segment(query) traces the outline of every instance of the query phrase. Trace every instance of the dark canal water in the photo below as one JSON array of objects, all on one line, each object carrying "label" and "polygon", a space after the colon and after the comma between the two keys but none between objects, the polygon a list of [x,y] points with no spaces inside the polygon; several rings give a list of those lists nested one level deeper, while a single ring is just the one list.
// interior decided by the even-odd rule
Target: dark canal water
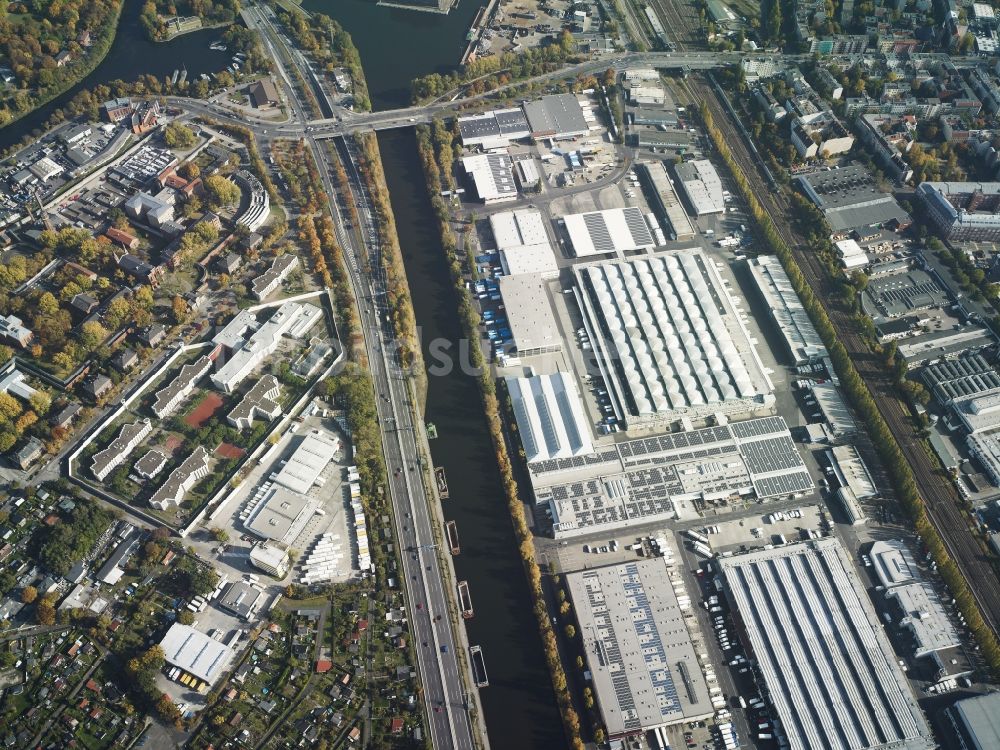
[{"label": "dark canal water", "polygon": [[222,71],[231,61],[231,53],[209,50],[210,43],[223,35],[225,29],[210,29],[183,35],[169,42],[155,43],[148,40],[139,24],[139,16],[144,0],[125,0],[117,35],[105,59],[88,77],[48,104],[0,130],[0,152],[17,143],[25,136],[41,128],[55,110],[69,102],[79,91],[116,80],[132,81],[145,74],[151,74],[161,78],[172,75],[175,69],[186,67],[190,82],[202,74]]},{"label": "dark canal water", "polygon": [[[482,645],[491,686],[481,692],[491,745],[494,750],[551,750],[564,747],[566,743],[542,649],[527,584],[521,565],[476,381],[456,368],[449,376],[429,377],[426,418],[437,426],[439,437],[431,442],[434,465],[445,466],[451,497],[443,502],[446,518],[457,521],[462,553],[455,561],[458,577],[469,581],[476,616],[467,623],[471,643]],[[456,343],[462,337],[455,296],[444,255],[432,219],[432,211],[416,149],[415,133],[409,129],[380,132],[379,142],[418,325],[420,325],[426,359],[428,342],[440,337]]]},{"label": "dark canal water", "polygon": [[465,47],[465,36],[479,8],[486,4],[480,0],[463,0],[447,15],[378,6],[374,0],[303,0],[302,6],[309,11],[324,13],[336,19],[351,35],[360,53],[373,106],[376,110],[397,108],[409,104],[411,79],[431,73],[449,73],[456,67]]}]

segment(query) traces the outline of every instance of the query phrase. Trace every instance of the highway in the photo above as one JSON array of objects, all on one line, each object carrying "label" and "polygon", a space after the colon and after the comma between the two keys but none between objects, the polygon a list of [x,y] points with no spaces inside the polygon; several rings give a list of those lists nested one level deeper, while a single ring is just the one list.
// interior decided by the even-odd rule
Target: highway
[{"label": "highway", "polygon": [[[416,653],[433,747],[475,750],[477,729],[471,721],[468,707],[475,696],[467,696],[455,649],[464,643],[464,633],[453,632],[444,580],[437,557],[430,503],[436,501],[425,492],[417,432],[423,425],[413,423],[408,374],[402,371],[386,302],[385,278],[381,272],[381,250],[373,203],[357,167],[353,144],[344,139],[337,142],[338,152],[348,174],[351,196],[344,196],[358,207],[359,225],[347,231],[335,199],[330,204],[360,314],[371,379],[374,384],[394,518],[402,559],[402,581],[409,598],[408,619]],[[312,153],[326,193],[333,199],[337,194],[327,153],[312,135],[304,138]],[[252,5],[243,12],[267,39],[269,46],[282,44],[266,10]],[[275,61],[280,69],[284,59],[303,60],[293,55],[282,55],[272,48]],[[305,122],[301,100],[293,107],[299,123]],[[280,74],[290,97],[295,91],[285,71]],[[364,269],[373,269],[373,278]]]}]

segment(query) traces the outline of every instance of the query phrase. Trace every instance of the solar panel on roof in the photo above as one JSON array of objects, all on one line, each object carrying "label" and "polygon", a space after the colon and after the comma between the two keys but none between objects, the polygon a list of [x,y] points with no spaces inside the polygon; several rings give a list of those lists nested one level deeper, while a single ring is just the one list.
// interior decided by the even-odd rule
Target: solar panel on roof
[{"label": "solar panel on roof", "polygon": [[603,216],[598,213],[583,214],[584,222],[597,253],[607,253],[614,252],[615,246]]}]

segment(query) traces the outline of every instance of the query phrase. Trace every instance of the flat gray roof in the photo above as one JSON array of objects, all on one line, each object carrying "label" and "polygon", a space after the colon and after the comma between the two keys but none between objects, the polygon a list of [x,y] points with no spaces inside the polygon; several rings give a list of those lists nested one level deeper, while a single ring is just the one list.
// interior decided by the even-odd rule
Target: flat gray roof
[{"label": "flat gray roof", "polygon": [[585,133],[589,131],[589,126],[584,116],[582,108],[575,94],[566,93],[543,96],[541,99],[524,104],[524,109],[532,134],[536,136],[565,136]]},{"label": "flat gray roof", "polygon": [[567,574],[566,580],[574,605],[598,703],[609,735],[613,737],[650,728],[705,718],[714,714],[707,685],[671,582],[671,574],[662,557]]},{"label": "flat gray roof", "polygon": [[518,352],[524,355],[549,351],[556,351],[562,348],[562,340],[549,297],[542,279],[532,274],[520,274],[512,276],[501,276],[498,284],[504,303],[510,329]]},{"label": "flat gray roof", "polygon": [[842,547],[835,538],[825,538],[813,542],[788,545],[719,559],[731,604],[735,607],[791,750],[809,750],[820,747],[867,749],[921,750],[937,746],[880,625],[877,616]]},{"label": "flat gray roof", "polygon": [[961,733],[971,743],[970,748],[974,750],[992,750],[1000,746],[1000,693],[995,692],[958,701],[951,710]]},{"label": "flat gray roof", "polygon": [[833,232],[839,232],[886,223],[895,220],[908,224],[910,217],[890,194],[884,193],[878,188],[872,175],[863,166],[853,165],[800,176],[799,180],[808,195],[824,213]]},{"label": "flat gray roof", "polygon": [[304,526],[303,515],[306,519],[314,513],[315,500],[309,496],[292,491],[280,486],[272,486],[268,491],[268,496],[258,505],[255,514],[246,522],[246,528],[261,537],[287,543],[293,540]]}]

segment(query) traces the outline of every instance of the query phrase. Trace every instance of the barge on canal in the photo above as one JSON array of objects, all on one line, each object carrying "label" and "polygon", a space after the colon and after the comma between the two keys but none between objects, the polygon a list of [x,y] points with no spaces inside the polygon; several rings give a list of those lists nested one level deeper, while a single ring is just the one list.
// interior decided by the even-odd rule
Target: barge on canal
[{"label": "barge on canal", "polygon": [[457,526],[455,521],[449,521],[446,526],[449,543],[452,555],[456,556],[460,554],[460,548],[457,531]]},{"label": "barge on canal", "polygon": [[467,581],[460,581],[457,585],[462,617],[465,619],[470,619],[474,616],[474,612],[471,600],[468,583]]},{"label": "barge on canal", "polygon": [[438,492],[441,499],[449,499],[449,491],[444,469],[443,467],[435,467],[434,472]]},{"label": "barge on canal", "polygon": [[472,661],[474,677],[476,681],[476,685],[480,688],[489,686],[482,650],[479,645],[470,646],[470,652]]}]

